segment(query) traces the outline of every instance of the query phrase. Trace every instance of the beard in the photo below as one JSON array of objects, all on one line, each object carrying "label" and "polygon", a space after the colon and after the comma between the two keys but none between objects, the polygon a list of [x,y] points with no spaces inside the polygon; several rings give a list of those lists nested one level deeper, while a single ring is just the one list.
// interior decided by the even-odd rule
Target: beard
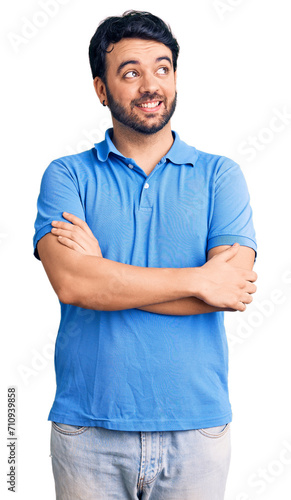
[{"label": "beard", "polygon": [[[115,100],[108,87],[105,83],[108,105],[111,112],[113,118],[114,118],[119,122],[137,132],[144,134],[154,134],[164,128],[170,120],[175,110],[177,101],[177,92],[175,92],[175,96],[172,102],[168,104],[168,100],[156,94],[146,94],[142,97],[131,102],[131,111],[129,111]],[[148,124],[146,120],[157,117],[154,113],[147,113],[143,120],[134,111],[135,106],[143,102],[152,101],[156,101],[163,101],[165,108],[163,114],[159,117],[159,121],[154,124]]]}]

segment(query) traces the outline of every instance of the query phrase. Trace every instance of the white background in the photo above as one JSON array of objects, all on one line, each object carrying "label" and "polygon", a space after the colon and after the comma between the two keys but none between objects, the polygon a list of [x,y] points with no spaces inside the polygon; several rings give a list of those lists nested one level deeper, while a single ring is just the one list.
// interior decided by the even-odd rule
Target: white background
[{"label": "white background", "polygon": [[[245,313],[228,313],[226,319],[230,348],[230,393],[234,419],[232,425],[232,459],[225,500],[289,499],[291,490],[290,329],[291,266],[290,251],[290,132],[291,128],[290,21],[290,2],[286,0],[208,0],[191,2],[192,7],[184,0],[163,4],[153,0],[130,2],[113,0],[109,2],[66,0],[15,0],[2,6],[2,62],[1,93],[2,137],[0,246],[1,264],[1,453],[1,498],[11,498],[6,485],[7,461],[7,387],[14,385],[18,389],[17,452],[18,459],[17,496],[22,500],[54,499],[54,487],[49,454],[50,425],[47,418],[55,393],[53,350],[59,319],[59,304],[40,263],[33,257],[32,244],[37,197],[43,171],[53,159],[92,147],[93,143],[103,139],[104,131],[110,124],[109,111],[101,106],[94,92],[87,54],[90,39],[101,20],[110,15],[119,15],[131,8],[151,11],[169,23],[181,46],[178,68],[178,107],[171,123],[182,139],[201,150],[230,157],[240,164],[248,183],[258,240],[258,257],[255,269],[259,276],[256,298]],[[257,146],[249,146],[256,136]]]}]

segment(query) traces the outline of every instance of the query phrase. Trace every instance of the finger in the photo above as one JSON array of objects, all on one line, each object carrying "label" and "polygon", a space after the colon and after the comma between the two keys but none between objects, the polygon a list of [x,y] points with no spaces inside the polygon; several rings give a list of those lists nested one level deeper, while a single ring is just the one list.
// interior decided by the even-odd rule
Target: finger
[{"label": "finger", "polygon": [[253,301],[253,297],[250,294],[246,293],[245,293],[241,299],[241,301],[245,304],[249,304]]},{"label": "finger", "polygon": [[[72,230],[72,229],[74,226],[74,225],[68,222],[60,221],[52,221],[51,224],[54,227],[70,230]],[[77,226],[75,226],[76,228],[81,229]]]},{"label": "finger", "polygon": [[[88,236],[84,233],[80,233],[70,229],[70,230],[58,228],[52,228],[51,232],[55,235],[64,237],[76,243],[84,249],[86,248],[86,239]],[[72,224],[69,224],[69,227],[72,228]]]},{"label": "finger", "polygon": [[[80,228],[74,225],[75,224],[60,222],[56,222],[57,226],[51,229],[51,233],[57,236],[62,236],[70,239],[80,245],[83,249],[84,253],[88,253],[89,250],[95,254],[98,248],[101,255],[102,253],[98,241],[93,234],[94,233],[89,234]],[[66,229],[61,229],[64,227]]]},{"label": "finger", "polygon": [[233,311],[238,311],[242,312],[246,310],[246,304],[244,302],[240,301],[239,301],[235,303],[234,303],[231,309],[228,310]]},{"label": "finger", "polygon": [[253,282],[257,280],[258,278],[258,276],[256,272],[254,271],[252,271],[251,274],[251,278],[252,279],[248,280]]},{"label": "finger", "polygon": [[92,232],[87,223],[78,217],[72,214],[65,212],[62,213],[63,217],[71,222],[75,225],[79,227],[85,231],[89,234],[92,234]]},{"label": "finger", "polygon": [[240,301],[237,302],[235,308],[238,311],[242,312],[246,310],[247,305],[251,303],[253,300],[252,296],[248,294],[244,294],[240,297]]},{"label": "finger", "polygon": [[252,283],[256,281],[258,277],[256,272],[253,271],[240,269],[241,274],[242,278],[243,278],[247,281],[252,282]]},{"label": "finger", "polygon": [[[51,224],[54,228],[66,230],[71,232],[73,231],[79,235],[86,238],[94,236],[90,229],[88,227],[88,231],[87,231],[79,226],[76,225],[69,222],[59,221],[52,221]],[[54,232],[53,230],[54,234],[57,234]]]},{"label": "finger", "polygon": [[57,238],[59,242],[60,243],[65,246],[71,249],[83,254],[85,253],[83,248],[77,243],[70,239],[66,237],[62,236],[58,236]]},{"label": "finger", "polygon": [[256,293],[257,289],[256,285],[250,282],[248,282],[246,288],[246,292],[250,294]]},{"label": "finger", "polygon": [[257,286],[253,283],[251,283],[250,286],[250,291],[249,289],[248,293],[255,293],[257,290]]},{"label": "finger", "polygon": [[240,302],[237,309],[238,311],[243,312],[246,310],[246,304],[241,302]]},{"label": "finger", "polygon": [[222,252],[216,255],[219,257],[224,261],[226,262],[230,260],[237,254],[240,247],[239,243],[234,243],[232,246]]}]

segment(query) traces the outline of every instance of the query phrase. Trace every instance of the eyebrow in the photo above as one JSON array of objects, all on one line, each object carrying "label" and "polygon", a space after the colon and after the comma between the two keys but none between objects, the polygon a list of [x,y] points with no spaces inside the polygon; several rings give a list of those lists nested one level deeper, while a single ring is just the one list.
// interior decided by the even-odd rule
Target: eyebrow
[{"label": "eyebrow", "polygon": [[[126,66],[127,65],[131,64],[135,65],[139,65],[141,63],[137,60],[128,60],[123,62],[118,66],[117,71],[117,75],[121,72],[122,68]],[[158,57],[155,62],[159,62],[163,60],[167,60],[170,64],[172,67],[172,62],[170,58],[167,56],[160,56],[162,57]]]}]

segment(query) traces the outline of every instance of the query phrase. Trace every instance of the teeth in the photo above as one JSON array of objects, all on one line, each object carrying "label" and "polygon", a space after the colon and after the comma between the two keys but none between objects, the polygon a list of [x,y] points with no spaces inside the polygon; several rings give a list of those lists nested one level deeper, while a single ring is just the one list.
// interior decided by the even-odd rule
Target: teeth
[{"label": "teeth", "polygon": [[140,107],[147,108],[153,108],[158,106],[159,105],[159,101],[155,102],[149,103],[144,103],[140,105]]}]

